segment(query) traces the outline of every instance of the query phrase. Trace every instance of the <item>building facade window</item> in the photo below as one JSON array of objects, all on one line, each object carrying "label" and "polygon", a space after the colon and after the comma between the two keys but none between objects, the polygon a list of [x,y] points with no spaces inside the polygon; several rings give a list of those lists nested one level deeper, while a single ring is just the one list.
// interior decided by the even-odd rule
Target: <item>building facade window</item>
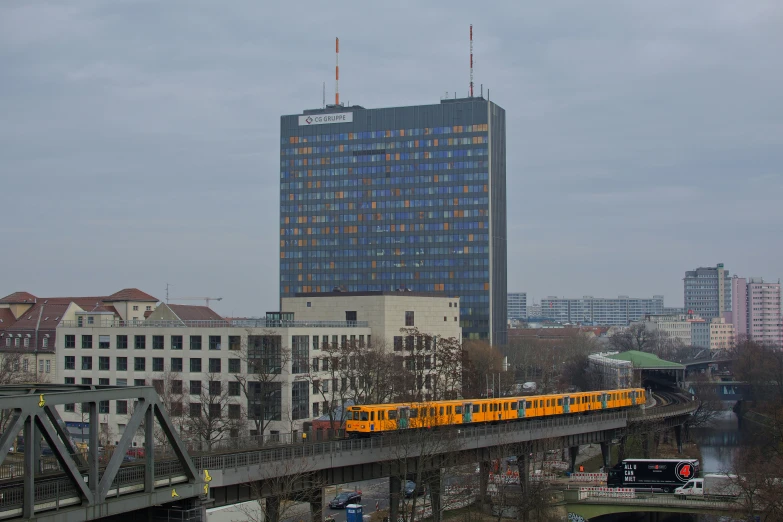
[{"label": "building facade window", "polygon": [[171,338],[171,349],[174,350],[182,350],[183,348],[183,336],[179,335],[172,335]]},{"label": "building facade window", "polygon": [[90,356],[82,356],[81,359],[81,369],[84,370],[92,370],[93,367],[92,362],[92,357]]},{"label": "building facade window", "polygon": [[200,396],[201,392],[201,381],[199,380],[191,380],[190,383],[189,389],[190,395],[195,395]]},{"label": "building facade window", "polygon": [[237,397],[241,395],[241,390],[240,383],[237,381],[229,381],[228,384],[228,395],[233,397]]},{"label": "building facade window", "polygon": [[181,358],[171,358],[171,371],[174,372],[182,372],[183,370],[183,359]]},{"label": "building facade window", "polygon": [[292,420],[297,420],[304,419],[309,417],[309,406],[310,402],[309,391],[309,383],[306,381],[294,381],[291,386],[292,406]]},{"label": "building facade window", "polygon": [[99,335],[99,349],[109,349],[110,347],[110,336],[108,335]]},{"label": "building facade window", "polygon": [[152,371],[157,372],[163,372],[164,370],[164,358],[162,357],[153,357],[152,362]]},{"label": "building facade window", "polygon": [[210,358],[208,362],[208,366],[209,370],[207,370],[211,373],[217,373],[217,374],[221,373],[221,359],[217,358]]},{"label": "building facade window", "polygon": [[141,349],[146,349],[146,336],[144,335],[135,335],[134,338],[134,348],[138,350]]},{"label": "building facade window", "polygon": [[415,326],[414,315],[414,311],[406,311],[405,314],[405,326]]},{"label": "building facade window", "polygon": [[236,374],[241,373],[241,360],[239,359],[229,359],[228,362],[228,372],[232,374]]},{"label": "building facade window", "polygon": [[209,338],[209,350],[220,350],[221,348],[221,336],[214,336],[210,335]]},{"label": "building facade window", "polygon": [[99,370],[102,371],[110,371],[110,357],[100,356],[99,359]]},{"label": "building facade window", "polygon": [[127,371],[127,357],[117,357],[116,360],[116,370],[119,371]]},{"label": "building facade window", "polygon": [[309,357],[309,336],[297,335],[299,336],[292,336],[292,373],[297,374],[308,373]]},{"label": "building facade window", "polygon": [[202,348],[202,336],[198,335],[191,335],[190,338],[190,350],[201,350]]},{"label": "building facade window", "polygon": [[142,357],[135,357],[134,360],[134,371],[146,371],[146,358]]},{"label": "building facade window", "polygon": [[152,349],[155,350],[163,350],[164,348],[164,336],[162,335],[153,335],[152,338]]},{"label": "building facade window", "polygon": [[248,335],[248,365],[247,372],[251,374],[280,374],[282,371],[282,338],[278,335]]},{"label": "building facade window", "polygon": [[64,369],[67,370],[75,370],[75,363],[76,357],[74,356],[65,356],[64,359]]},{"label": "building facade window", "polygon": [[116,338],[116,348],[119,349],[127,349],[128,347],[128,339],[127,335],[117,335]]},{"label": "building facade window", "polygon": [[93,342],[92,335],[82,335],[81,338],[82,343],[81,346],[82,349],[92,349],[93,345]]},{"label": "building facade window", "polygon": [[282,417],[282,384],[279,382],[268,382],[248,381],[248,388],[247,396],[248,404],[248,418],[251,419],[275,420],[279,421]]},{"label": "building facade window", "polygon": [[190,358],[190,372],[193,373],[198,373],[202,371],[202,362],[200,358]]}]

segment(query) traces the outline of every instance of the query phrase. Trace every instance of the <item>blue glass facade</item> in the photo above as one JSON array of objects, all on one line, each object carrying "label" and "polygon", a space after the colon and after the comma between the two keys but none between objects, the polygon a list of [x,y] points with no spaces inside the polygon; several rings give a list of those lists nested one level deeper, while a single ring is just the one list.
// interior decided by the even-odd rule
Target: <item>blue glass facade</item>
[{"label": "blue glass facade", "polygon": [[465,337],[490,339],[494,344],[505,344],[506,310],[505,111],[482,98],[456,100],[446,100],[436,105],[377,109],[339,106],[281,117],[280,222],[280,296],[286,297],[305,292],[331,292],[337,287],[350,292],[401,290],[436,292],[461,297],[461,323]]}]

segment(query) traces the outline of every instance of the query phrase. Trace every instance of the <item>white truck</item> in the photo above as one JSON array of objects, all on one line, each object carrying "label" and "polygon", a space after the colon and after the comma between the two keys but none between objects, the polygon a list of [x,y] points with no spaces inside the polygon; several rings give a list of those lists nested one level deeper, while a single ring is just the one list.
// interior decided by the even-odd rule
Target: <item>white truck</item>
[{"label": "white truck", "polygon": [[716,474],[705,474],[703,478],[695,478],[690,480],[685,484],[675,489],[674,495],[685,496],[699,496],[703,497],[707,496],[716,497],[736,497],[740,495],[741,490],[737,482],[738,478],[736,475]]}]

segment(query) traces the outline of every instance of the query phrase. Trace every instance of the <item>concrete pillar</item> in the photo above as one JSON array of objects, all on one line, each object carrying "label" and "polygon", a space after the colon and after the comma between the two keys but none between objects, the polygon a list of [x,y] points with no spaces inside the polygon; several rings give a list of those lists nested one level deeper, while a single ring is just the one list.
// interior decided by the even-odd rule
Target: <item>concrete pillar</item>
[{"label": "concrete pillar", "polygon": [[606,472],[611,466],[611,445],[607,442],[601,442],[600,445],[601,452],[602,454],[604,471]]},{"label": "concrete pillar", "polygon": [[391,476],[389,479],[389,518],[390,522],[396,522],[399,517],[399,513],[401,485],[401,479],[397,476]]},{"label": "concrete pillar", "polygon": [[311,491],[309,496],[310,500],[310,506],[311,522],[321,522],[323,519],[323,488],[318,488]]},{"label": "concrete pillar", "polygon": [[432,513],[432,520],[435,522],[441,522],[443,513],[442,504],[443,488],[441,470],[440,469],[433,471],[424,473],[422,477],[430,496]]},{"label": "concrete pillar", "polygon": [[489,479],[490,461],[481,461],[479,467],[479,474],[480,490],[479,494],[480,498],[480,503],[483,504],[487,503],[488,491],[487,493]]},{"label": "concrete pillar", "polygon": [[620,438],[620,442],[618,446],[618,463],[622,462],[625,458],[625,453],[627,438],[627,436],[623,436]]},{"label": "concrete pillar", "polygon": [[517,461],[520,485],[523,496],[526,496],[530,490],[530,473],[531,453],[529,447],[525,447],[523,452],[517,457]]},{"label": "concrete pillar", "polygon": [[572,446],[574,447],[569,447],[569,451],[570,463],[569,471],[572,473],[576,470],[576,459],[578,455],[579,451],[579,446]]},{"label": "concrete pillar", "polygon": [[279,522],[280,516],[280,497],[276,496],[270,496],[265,499],[266,505],[265,522]]},{"label": "concrete pillar", "polygon": [[678,454],[682,454],[682,425],[678,425],[674,427],[675,436],[677,445]]}]

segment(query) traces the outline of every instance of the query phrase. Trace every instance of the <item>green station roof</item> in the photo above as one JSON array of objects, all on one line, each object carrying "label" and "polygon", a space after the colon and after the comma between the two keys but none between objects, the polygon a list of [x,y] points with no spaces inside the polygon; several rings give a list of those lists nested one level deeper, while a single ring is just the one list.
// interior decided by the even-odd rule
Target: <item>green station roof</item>
[{"label": "green station roof", "polygon": [[681,364],[669,361],[663,360],[653,354],[639,351],[631,350],[612,355],[608,355],[607,358],[618,360],[630,361],[636,369],[653,370],[684,370],[685,366]]}]

